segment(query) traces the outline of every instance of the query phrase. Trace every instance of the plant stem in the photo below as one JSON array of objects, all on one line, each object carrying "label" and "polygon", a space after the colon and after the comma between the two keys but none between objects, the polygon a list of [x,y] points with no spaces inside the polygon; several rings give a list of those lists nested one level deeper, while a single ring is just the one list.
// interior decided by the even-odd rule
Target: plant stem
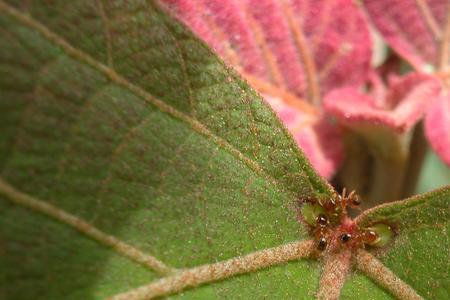
[{"label": "plant stem", "polygon": [[[414,135],[414,141],[412,141],[412,133],[397,134],[386,130],[365,128],[359,132],[349,130],[346,134],[345,143],[347,158],[339,174],[338,183],[349,190],[354,190],[359,194],[363,201],[361,208],[366,209],[379,204],[396,200],[401,199],[405,193],[410,193],[414,191],[417,179],[422,163],[424,152],[423,146],[420,141],[421,128],[417,129],[418,133]],[[415,155],[418,155],[417,162]]]},{"label": "plant stem", "polygon": [[344,139],[346,158],[340,170],[334,185],[340,191],[344,186],[349,190],[355,190],[362,199],[366,199],[370,185],[372,169],[373,159],[367,151],[367,147],[362,138],[350,132],[346,132],[344,135]]},{"label": "plant stem", "polygon": [[414,130],[413,137],[411,142],[409,158],[407,164],[407,168],[403,185],[403,189],[401,194],[401,198],[406,198],[411,196],[415,193],[418,180],[423,164],[428,147],[427,144],[422,123],[419,123]]},{"label": "plant stem", "polygon": [[387,159],[383,157],[376,156],[373,172],[373,177],[368,195],[363,204],[363,208],[369,208],[381,203],[394,201],[400,199],[403,189],[403,185],[405,177],[405,173],[407,166],[407,158],[396,160]]}]

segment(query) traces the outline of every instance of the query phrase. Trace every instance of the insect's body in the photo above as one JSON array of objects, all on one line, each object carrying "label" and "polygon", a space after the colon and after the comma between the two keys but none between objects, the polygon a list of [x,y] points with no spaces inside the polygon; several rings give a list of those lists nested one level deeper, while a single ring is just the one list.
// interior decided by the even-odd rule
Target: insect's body
[{"label": "insect's body", "polygon": [[347,215],[347,207],[355,208],[359,208],[360,202],[359,198],[354,191],[347,195],[346,194],[346,189],[344,188],[341,195],[335,194],[332,198],[323,200],[319,200],[319,204],[326,210],[328,214],[335,216],[339,216],[343,217]]},{"label": "insect's body", "polygon": [[315,237],[317,241],[317,249],[322,251],[325,250],[328,243],[326,238],[328,231],[328,219],[325,214],[319,214],[316,221],[317,225],[315,229]]},{"label": "insect's body", "polygon": [[369,228],[365,228],[361,229],[352,219],[348,217],[347,211],[347,207],[358,208],[360,204],[359,198],[354,191],[346,195],[346,190],[344,189],[341,195],[336,194],[332,197],[327,199],[313,199],[309,198],[301,201],[301,220],[306,222],[316,242],[316,247],[320,252],[325,250],[336,251],[343,247],[348,247],[352,248],[359,247],[364,247],[365,245],[378,246],[383,246],[388,243],[392,235],[392,230],[389,225],[381,223],[376,224]]}]

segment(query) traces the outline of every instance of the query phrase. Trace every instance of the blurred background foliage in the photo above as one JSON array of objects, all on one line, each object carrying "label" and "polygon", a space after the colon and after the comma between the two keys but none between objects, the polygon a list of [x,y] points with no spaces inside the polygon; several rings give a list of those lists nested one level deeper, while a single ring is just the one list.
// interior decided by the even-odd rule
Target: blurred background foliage
[{"label": "blurred background foliage", "polygon": [[432,150],[428,150],[425,159],[421,174],[420,175],[418,184],[416,190],[417,194],[429,191],[439,187],[445,186],[450,184],[450,170],[437,156]]}]

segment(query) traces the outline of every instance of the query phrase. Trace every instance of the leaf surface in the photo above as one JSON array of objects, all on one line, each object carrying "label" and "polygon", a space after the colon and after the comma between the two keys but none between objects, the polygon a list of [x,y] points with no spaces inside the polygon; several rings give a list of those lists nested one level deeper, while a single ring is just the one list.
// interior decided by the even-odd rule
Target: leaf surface
[{"label": "leaf surface", "polygon": [[[449,165],[450,150],[444,146],[449,140],[448,134],[444,133],[448,131],[449,123],[445,116],[447,102],[450,86],[450,2],[445,0],[428,0],[378,1],[366,0],[364,3],[369,15],[378,29],[392,48],[412,65],[419,72],[431,73],[442,82],[442,94],[435,97],[436,102],[427,113],[427,137],[432,147],[445,163]],[[445,110],[439,113],[439,109]]]},{"label": "leaf surface", "polygon": [[[391,1],[387,0],[365,0],[363,2],[366,9],[373,22],[386,40],[398,53],[412,64],[417,69],[423,71],[430,71],[430,68],[439,64],[439,57],[441,54],[441,48],[445,39],[449,43],[449,37],[446,32],[446,24],[450,8],[450,3],[446,0],[422,0],[418,1],[412,0]],[[446,51],[450,51],[447,47]],[[448,60],[445,64],[449,64]]]},{"label": "leaf surface", "polygon": [[431,107],[427,113],[425,120],[425,132],[430,143],[433,149],[448,166],[450,166],[450,125],[450,95],[442,93]]}]

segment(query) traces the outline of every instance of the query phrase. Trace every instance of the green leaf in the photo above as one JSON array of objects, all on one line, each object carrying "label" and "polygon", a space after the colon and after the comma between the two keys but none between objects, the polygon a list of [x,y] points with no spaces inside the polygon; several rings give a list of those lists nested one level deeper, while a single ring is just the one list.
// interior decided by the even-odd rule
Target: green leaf
[{"label": "green leaf", "polygon": [[[86,1],[62,1],[1,4],[0,25],[0,88],[1,92],[0,163],[3,178],[22,192],[43,200],[85,220],[99,229],[177,268],[186,268],[229,258],[303,238],[305,234],[296,219],[296,200],[301,195],[330,195],[330,187],[315,174],[291,138],[270,109],[240,78],[179,24],[158,9],[152,1],[105,2]],[[3,197],[0,201],[1,288],[9,299],[86,299],[106,297],[149,282],[159,276],[61,223],[34,210],[15,205]],[[185,295],[210,298],[237,295],[271,296],[313,294],[318,278],[317,262],[303,261],[234,279],[212,287],[206,286]]]},{"label": "green leaf", "polygon": [[[382,205],[366,212],[358,218],[359,224],[365,226],[381,221],[394,225],[396,236],[389,247],[374,252],[378,258],[401,279],[407,283],[426,299],[449,299],[450,283],[448,279],[448,264],[450,260],[450,254],[448,250],[450,246],[449,234],[450,226],[449,222],[450,216],[449,204],[450,200],[450,186],[438,190],[395,203]],[[358,276],[347,284],[342,293],[352,299],[385,299],[383,295],[378,298],[372,295],[376,289],[370,288],[365,283],[361,283],[362,279]]]},{"label": "green leaf", "polygon": [[[166,276],[172,269],[149,268],[141,254],[151,255],[171,268],[194,268],[307,238],[307,233],[297,220],[299,197],[330,197],[332,188],[316,174],[272,111],[251,88],[229,69],[201,42],[164,12],[152,1],[61,1],[0,1],[0,171],[0,290],[4,299],[99,299],[127,291]],[[398,232],[392,245],[375,253],[386,265],[425,297],[447,299],[446,267],[448,260],[448,210],[449,188],[419,198],[375,209],[360,219],[361,223],[386,220],[395,224]],[[183,291],[170,297],[196,299],[314,299],[320,276],[320,261],[302,259]],[[343,298],[360,299],[387,299],[390,295],[364,275],[355,272],[343,289]]]}]

